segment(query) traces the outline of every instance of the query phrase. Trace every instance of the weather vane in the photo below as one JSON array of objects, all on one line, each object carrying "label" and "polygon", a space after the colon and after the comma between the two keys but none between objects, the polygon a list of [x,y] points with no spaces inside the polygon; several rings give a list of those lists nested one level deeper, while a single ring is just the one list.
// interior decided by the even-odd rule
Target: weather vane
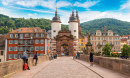
[{"label": "weather vane", "polygon": [[57,4],[55,4],[56,8],[57,10]]}]

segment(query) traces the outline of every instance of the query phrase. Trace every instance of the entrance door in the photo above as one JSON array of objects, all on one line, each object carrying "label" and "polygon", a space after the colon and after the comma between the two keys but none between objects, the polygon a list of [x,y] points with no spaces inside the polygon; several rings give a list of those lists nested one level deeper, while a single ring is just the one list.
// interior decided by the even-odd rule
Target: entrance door
[{"label": "entrance door", "polygon": [[63,44],[61,47],[61,53],[62,57],[63,55],[68,56],[69,54],[69,49],[68,44]]}]

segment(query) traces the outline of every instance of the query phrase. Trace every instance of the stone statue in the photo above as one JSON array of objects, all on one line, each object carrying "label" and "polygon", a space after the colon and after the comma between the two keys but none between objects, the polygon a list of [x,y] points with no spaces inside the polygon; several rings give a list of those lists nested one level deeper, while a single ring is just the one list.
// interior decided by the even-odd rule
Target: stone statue
[{"label": "stone statue", "polygon": [[88,31],[88,43],[90,43],[90,33]]}]

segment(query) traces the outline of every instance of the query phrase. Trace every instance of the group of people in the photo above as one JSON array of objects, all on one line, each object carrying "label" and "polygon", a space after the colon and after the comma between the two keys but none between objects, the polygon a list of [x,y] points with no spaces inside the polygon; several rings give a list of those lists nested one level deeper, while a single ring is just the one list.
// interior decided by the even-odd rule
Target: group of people
[{"label": "group of people", "polygon": [[[93,50],[91,50],[89,56],[90,66],[93,66]],[[79,58],[77,57],[77,53],[74,53],[73,55],[73,59],[77,58],[75,59]]]},{"label": "group of people", "polygon": [[[24,71],[24,65],[27,64],[27,69],[30,70],[28,63],[28,56],[27,52],[29,52],[27,49],[24,53],[23,51],[23,54],[22,58],[24,62],[23,69]],[[36,60],[35,65],[37,65],[38,56],[38,52],[37,51],[33,58],[33,61]]]},{"label": "group of people", "polygon": [[50,60],[54,59],[52,58],[57,59],[57,53],[53,55],[51,54],[49,54],[49,60]]}]

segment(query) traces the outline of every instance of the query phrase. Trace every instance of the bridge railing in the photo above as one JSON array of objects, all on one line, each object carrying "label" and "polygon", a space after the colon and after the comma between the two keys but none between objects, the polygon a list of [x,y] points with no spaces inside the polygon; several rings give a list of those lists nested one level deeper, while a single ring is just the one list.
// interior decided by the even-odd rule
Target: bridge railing
[{"label": "bridge railing", "polygon": [[[94,63],[101,66],[115,71],[119,72],[123,74],[125,74],[130,76],[130,60],[122,59],[118,59],[107,57],[98,56],[94,56],[93,59],[94,59]],[[85,60],[83,61],[89,62],[89,55],[87,55],[81,54],[80,56],[80,60]]]},{"label": "bridge railing", "polygon": [[[0,62],[0,78],[5,78],[10,76],[16,73],[23,71],[23,60],[21,59],[19,59],[17,60],[8,61],[4,62]],[[38,63],[37,61],[38,64],[43,62],[49,60],[49,59],[48,55],[43,55],[45,56],[38,56]],[[30,67],[34,66],[33,57],[29,57],[31,58],[28,58],[28,63],[29,67]]]}]

